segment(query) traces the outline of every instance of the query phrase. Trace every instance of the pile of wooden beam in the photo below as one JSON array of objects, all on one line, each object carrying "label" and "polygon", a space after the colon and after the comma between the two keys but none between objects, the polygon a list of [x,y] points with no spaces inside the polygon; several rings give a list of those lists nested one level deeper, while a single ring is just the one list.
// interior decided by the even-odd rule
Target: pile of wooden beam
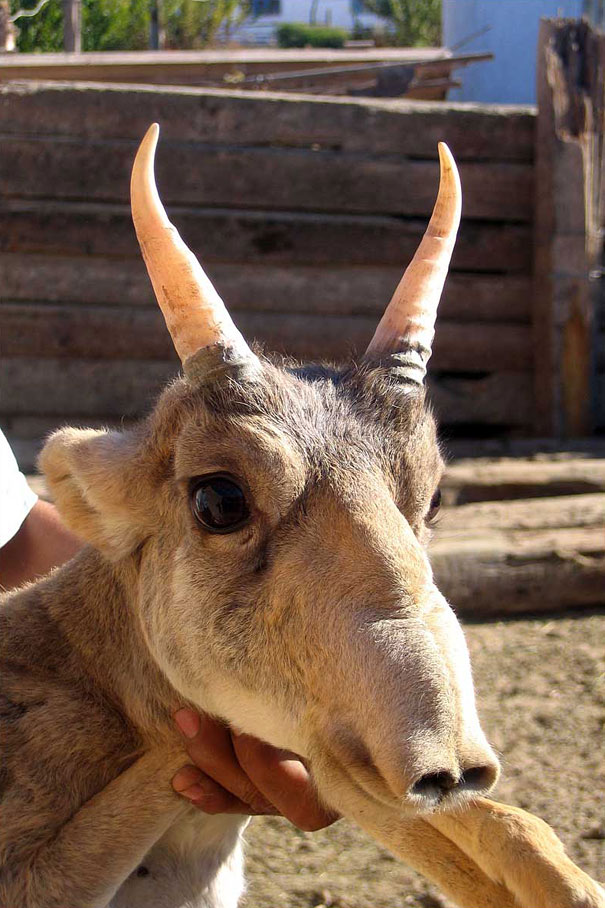
[{"label": "pile of wooden beam", "polygon": [[465,618],[480,619],[525,613],[545,613],[577,608],[605,606],[605,458],[573,457],[569,459],[510,459],[495,461],[461,461],[450,466],[444,479],[443,494],[446,504],[431,546],[431,559],[438,585],[459,614]]},{"label": "pile of wooden beam", "polygon": [[460,84],[453,76],[453,72],[472,64],[490,60],[493,55],[489,53],[454,54],[447,48],[382,48],[368,47],[336,49],[322,48],[287,49],[264,47],[195,51],[98,52],[6,55],[0,59],[0,82],[19,80],[48,80],[187,85],[255,90],[268,89],[326,95],[356,94],[383,97],[402,97],[418,100],[445,100],[449,89]]}]

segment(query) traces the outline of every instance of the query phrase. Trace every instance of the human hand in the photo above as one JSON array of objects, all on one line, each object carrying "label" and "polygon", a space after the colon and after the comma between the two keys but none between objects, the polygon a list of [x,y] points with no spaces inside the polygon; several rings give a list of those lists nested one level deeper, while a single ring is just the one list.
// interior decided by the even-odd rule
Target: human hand
[{"label": "human hand", "polygon": [[295,754],[277,749],[251,736],[237,733],[209,716],[184,708],[175,713],[174,719],[186,742],[186,749],[193,765],[187,765],[177,772],[172,781],[173,789],[207,814],[282,815],[304,831],[315,831],[330,825],[339,817],[320,806],[307,769]]}]

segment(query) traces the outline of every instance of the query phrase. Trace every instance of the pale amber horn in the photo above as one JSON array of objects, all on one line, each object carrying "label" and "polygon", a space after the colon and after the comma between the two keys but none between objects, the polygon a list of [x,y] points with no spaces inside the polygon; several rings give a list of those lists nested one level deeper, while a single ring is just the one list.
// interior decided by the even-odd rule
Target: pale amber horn
[{"label": "pale amber horn", "polygon": [[454,159],[447,145],[439,142],[440,182],[438,195],[429,225],[412,261],[406,270],[388,306],[368,347],[366,355],[375,356],[392,353],[400,353],[410,349],[418,350],[424,370],[430,357],[438,305],[446,279],[460,221],[462,201],[460,179]]},{"label": "pale amber horn", "polygon": [[256,358],[234,324],[223,302],[194,255],[184,243],[175,227],[171,224],[158,194],[154,173],[154,161],[160,126],[153,124],[148,130],[139,147],[133,166],[131,181],[131,210],[136,233],[154,290],[176,350],[183,364],[201,349],[221,345],[232,356]]}]

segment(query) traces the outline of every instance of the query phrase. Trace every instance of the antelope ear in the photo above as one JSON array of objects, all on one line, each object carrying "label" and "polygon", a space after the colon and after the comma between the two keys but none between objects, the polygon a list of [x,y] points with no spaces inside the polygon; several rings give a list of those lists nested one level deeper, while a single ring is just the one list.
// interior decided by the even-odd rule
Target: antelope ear
[{"label": "antelope ear", "polygon": [[157,518],[144,503],[154,501],[150,490],[145,490],[146,474],[140,463],[140,441],[133,430],[121,432],[66,428],[56,432],[46,442],[39,459],[39,465],[46,477],[50,492],[64,522],[74,533],[113,560],[117,560],[133,551],[150,533]]}]

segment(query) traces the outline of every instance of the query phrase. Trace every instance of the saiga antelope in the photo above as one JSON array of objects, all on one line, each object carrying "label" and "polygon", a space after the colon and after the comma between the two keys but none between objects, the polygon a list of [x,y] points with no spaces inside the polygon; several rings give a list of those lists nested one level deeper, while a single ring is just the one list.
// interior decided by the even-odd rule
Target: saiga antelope
[{"label": "saiga antelope", "polygon": [[4,600],[2,615],[2,736],[6,750],[3,781],[0,905],[10,908],[231,908],[242,893],[241,817],[205,817],[174,795],[169,780],[185,759],[170,716],[183,704],[212,713],[244,731],[301,754],[309,763],[322,800],[354,820],[444,888],[459,904],[476,908],[602,906],[599,888],[567,860],[555,836],[535,819],[480,798],[496,781],[499,765],[478,723],[466,643],[453,613],[434,584],[425,548],[442,465],[424,385],[437,308],[460,219],[461,195],[456,167],[446,146],[440,146],[441,185],[430,225],[362,360],[342,367],[288,364],[256,355],[246,344],[204,272],[166,217],[155,187],[153,165],[158,129],[152,126],[138,151],[131,180],[134,224],[153,286],[185,373],[165,390],[148,419],[128,431],[59,430],[47,443],[40,462],[64,521],[89,544],[69,565]]}]

